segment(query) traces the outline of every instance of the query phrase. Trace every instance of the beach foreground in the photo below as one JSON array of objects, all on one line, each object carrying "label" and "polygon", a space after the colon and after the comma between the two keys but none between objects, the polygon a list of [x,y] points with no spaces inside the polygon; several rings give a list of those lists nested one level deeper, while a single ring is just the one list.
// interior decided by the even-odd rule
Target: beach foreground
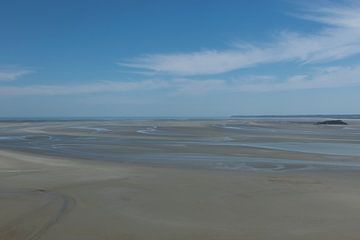
[{"label": "beach foreground", "polygon": [[[215,167],[207,162],[203,165],[190,163],[168,164],[156,161],[145,163],[141,161],[101,161],[98,156],[91,158],[81,158],[76,155],[45,152],[23,148],[5,141],[0,152],[0,239],[8,240],[19,239],[198,239],[359,239],[360,206],[359,171],[357,167],[358,156],[356,152],[349,156],[345,154],[333,155],[293,150],[289,151],[254,147],[254,143],[261,143],[260,139],[268,138],[292,140],[322,142],[330,138],[317,135],[299,138],[298,133],[275,133],[268,135],[266,129],[273,129],[277,122],[262,131],[229,132],[219,128],[208,128],[225,122],[197,122],[185,121],[173,123],[156,122],[156,129],[172,130],[172,135],[154,135],[138,132],[132,134],[124,131],[122,137],[128,139],[142,139],[150,137],[152,142],[160,139],[169,141],[171,137],[181,138],[173,132],[182,128],[207,140],[211,138],[213,144],[183,144],[185,149],[176,151],[178,157],[205,152],[216,156],[222,153],[225,160],[227,156],[279,159],[281,165],[258,160],[256,164],[248,164],[249,159],[231,160],[232,164]],[[126,142],[118,148],[131,159],[140,152],[169,153],[173,146],[135,144],[131,150]],[[89,129],[62,131],[61,136],[101,137],[106,134],[114,139],[115,127],[126,125],[129,130],[129,124],[120,122],[107,127],[113,132],[101,132]],[[21,125],[21,130],[15,131],[31,133],[39,138],[50,133],[57,137],[53,128],[50,132],[48,123]],[[356,137],[345,134],[331,142],[357,144]],[[231,144],[214,144],[214,137],[231,137]],[[2,123],[5,129],[14,129],[14,123]],[[293,160],[295,164],[283,163],[281,159]],[[63,126],[69,123],[57,123],[50,126]],[[141,125],[140,130],[146,125],[153,126],[154,122]],[[314,130],[314,126],[299,125]],[[151,133],[158,130],[146,129]]]}]

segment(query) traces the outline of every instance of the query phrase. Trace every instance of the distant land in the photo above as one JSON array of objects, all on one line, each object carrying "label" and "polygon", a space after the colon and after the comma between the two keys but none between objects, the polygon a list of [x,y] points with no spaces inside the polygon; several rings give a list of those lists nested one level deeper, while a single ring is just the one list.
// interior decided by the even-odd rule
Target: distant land
[{"label": "distant land", "polygon": [[339,115],[333,114],[315,114],[313,115],[233,115],[229,117],[234,118],[322,118],[341,119],[360,119],[360,114],[337,114]]},{"label": "distant land", "polygon": [[71,117],[0,117],[0,122],[57,122],[80,121],[102,121],[125,120],[190,120],[188,119],[197,120],[216,119],[239,118],[316,118],[339,119],[360,119],[360,114],[312,114],[304,115],[298,114],[296,115],[242,115],[220,116],[140,116],[109,116],[97,117],[89,116],[81,117],[77,116]]}]

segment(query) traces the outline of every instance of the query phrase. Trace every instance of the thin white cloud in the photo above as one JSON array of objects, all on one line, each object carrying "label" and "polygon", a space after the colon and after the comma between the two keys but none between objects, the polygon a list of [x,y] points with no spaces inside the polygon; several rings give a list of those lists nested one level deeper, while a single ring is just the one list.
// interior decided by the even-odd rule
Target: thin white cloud
[{"label": "thin white cloud", "polygon": [[123,92],[139,90],[152,90],[160,88],[164,88],[169,85],[166,81],[158,80],[144,80],[133,82],[127,81],[123,82],[105,81],[87,84],[69,85],[41,85],[19,86],[12,86],[0,87],[0,95],[63,95],[86,94],[98,93],[107,92]]},{"label": "thin white cloud", "polygon": [[273,41],[263,45],[247,43],[238,45],[232,48],[223,50],[210,50],[187,53],[165,54],[160,54],[148,55],[132,59],[126,62],[119,63],[119,65],[134,68],[149,70],[160,73],[164,73],[181,76],[189,76],[218,74],[254,66],[261,64],[272,63],[286,61],[298,61],[302,63],[315,63],[328,62],[345,58],[360,53],[360,4],[354,4],[345,6],[326,5],[307,12],[298,17],[324,24],[323,28],[316,33],[309,34],[305,34],[288,31],[283,31],[276,35]]},{"label": "thin white cloud", "polygon": [[[277,34],[273,42],[263,45],[244,43],[235,46],[231,49],[223,50],[212,50],[189,53],[169,54],[159,54],[140,57],[129,62],[120,64],[130,67],[139,68],[140,74],[144,71],[149,79],[139,81],[106,81],[86,84],[66,85],[0,86],[0,95],[66,95],[104,93],[108,92],[121,93],[140,91],[148,92],[161,89],[164,94],[176,95],[189,94],[210,94],[214,92],[253,92],[284,91],[308,89],[360,86],[360,65],[329,67],[308,73],[296,74],[285,79],[274,76],[250,76],[239,79],[231,79],[210,77],[206,80],[197,80],[190,77],[196,75],[207,75],[223,73],[243,68],[255,66],[261,64],[285,61],[296,61],[303,64],[322,63],[346,58],[356,54],[360,54],[360,10],[360,4],[353,4],[345,7],[341,6],[329,5],[309,11],[299,17],[325,24],[322,30],[316,33],[308,34],[302,34],[288,31],[284,31]],[[0,68],[0,80],[6,81],[14,80],[32,71],[10,68]],[[171,74],[174,78],[170,80],[158,79],[150,79],[156,77],[158,72]]]},{"label": "thin white cloud", "polygon": [[185,95],[189,94],[193,95],[206,94],[218,92],[225,93],[252,92],[269,92],[290,91],[312,89],[318,89],[344,87],[353,87],[360,86],[360,65],[349,67],[338,66],[340,67],[329,67],[324,69],[318,70],[311,74],[293,75],[285,79],[279,79],[275,77],[263,76],[252,76],[245,78],[228,80],[218,79],[203,80],[203,81],[188,79],[177,80],[176,84],[173,83],[173,94],[178,95]]},{"label": "thin white cloud", "polygon": [[328,88],[347,87],[360,86],[360,81],[359,77],[360,73],[360,65],[355,66],[341,67],[330,67],[319,70],[314,73],[310,74],[294,75],[284,80],[279,79],[274,82],[269,82],[241,84],[237,84],[230,86],[229,90],[245,92],[259,92],[282,91],[300,90],[311,89],[319,89]]},{"label": "thin white cloud", "polygon": [[169,80],[153,79],[138,81],[124,81],[120,82],[106,81],[89,84],[69,85],[35,85],[23,87],[18,86],[6,87],[0,87],[0,96],[17,96],[34,95],[38,96],[61,95],[75,95],[112,92],[115,93],[129,93],[137,91],[148,92],[159,90],[164,90],[162,94],[179,95],[193,95],[219,93],[256,92],[289,91],[294,90],[328,88],[345,87],[360,86],[360,64],[353,66],[345,66],[329,67],[324,69],[320,69],[310,74],[294,75],[284,79],[280,79],[270,76],[250,76],[239,79],[230,79],[232,80],[220,79],[197,80],[186,78],[180,78]]},{"label": "thin white cloud", "polygon": [[307,6],[305,4],[305,11],[301,14],[291,14],[297,17],[326,24],[327,25],[349,28],[355,28],[359,27],[358,24],[360,20],[360,15],[358,14],[358,10],[360,7],[360,3],[357,1],[353,1],[349,1],[331,2],[327,1],[318,3],[314,3]]},{"label": "thin white cloud", "polygon": [[0,67],[0,81],[13,81],[23,76],[34,72],[33,70],[16,68],[17,67]]}]

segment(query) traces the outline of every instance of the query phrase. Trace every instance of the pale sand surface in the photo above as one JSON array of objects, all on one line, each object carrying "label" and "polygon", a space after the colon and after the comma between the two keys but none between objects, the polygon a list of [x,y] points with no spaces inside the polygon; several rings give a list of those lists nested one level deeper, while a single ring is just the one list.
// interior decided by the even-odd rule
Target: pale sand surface
[{"label": "pale sand surface", "polygon": [[[80,240],[101,239],[195,239],[312,239],[360,239],[360,234],[360,175],[358,169],[319,169],[290,171],[233,171],[209,168],[143,164],[120,163],[115,161],[98,161],[12,150],[0,150],[0,240],[52,239]],[[285,158],[300,157],[310,161],[328,161],[331,156],[290,152],[272,152],[256,149],[225,149],[235,155],[243,153]],[[204,151],[222,152],[222,147],[208,146]],[[357,162],[357,157],[351,158],[344,156],[342,160]],[[357,138],[345,137],[340,141],[353,142]],[[31,131],[44,131],[39,128],[31,127]],[[187,127],[190,123],[181,123]]]},{"label": "pale sand surface", "polygon": [[265,173],[200,170],[127,166],[108,163],[99,166],[78,161],[69,161],[8,152],[0,151],[1,165],[0,182],[0,217],[0,239],[270,239],[358,239],[360,235],[358,224],[360,220],[360,189],[358,185],[359,175],[355,172],[340,173],[336,172]]}]

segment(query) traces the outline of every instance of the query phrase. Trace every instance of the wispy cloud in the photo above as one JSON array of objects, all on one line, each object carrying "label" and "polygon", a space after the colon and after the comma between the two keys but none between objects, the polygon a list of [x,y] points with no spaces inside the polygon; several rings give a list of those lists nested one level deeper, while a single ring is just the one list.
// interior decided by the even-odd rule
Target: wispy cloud
[{"label": "wispy cloud", "polygon": [[[287,61],[291,61],[302,64],[324,63],[346,58],[360,53],[360,4],[353,3],[345,6],[329,4],[304,11],[301,14],[297,13],[297,17],[323,24],[318,32],[305,34],[292,31],[285,31],[279,32],[274,36],[273,41],[265,44],[243,43],[235,45],[231,49],[201,51],[189,53],[147,55],[133,59],[120,65],[135,68],[130,70],[148,79],[136,81],[104,81],[84,84],[56,85],[0,86],[0,96],[19,95],[66,95],[104,93],[110,92],[117,93],[124,93],[136,91],[142,91],[146,92],[160,90],[164,90],[162,94],[174,95],[201,94],[210,94],[214,92],[232,93],[237,92],[262,92],[341,87],[360,86],[360,65],[329,67],[325,67],[314,70],[314,65],[305,73],[298,74],[294,72],[291,76],[284,78],[273,76],[245,76],[235,79],[219,74],[264,64]],[[0,81],[12,81],[32,72],[31,70],[15,68],[0,68]],[[193,78],[197,75],[202,75],[202,80]],[[156,73],[165,73],[171,75],[166,77]]]},{"label": "wispy cloud", "polygon": [[41,85],[19,86],[12,86],[0,87],[0,95],[65,95],[82,94],[86,94],[108,92],[125,92],[139,90],[152,90],[169,86],[169,85],[166,81],[158,80],[145,80],[136,82],[128,81],[121,81],[117,82],[113,81],[104,81],[86,84],[68,85]]},{"label": "wispy cloud", "polygon": [[345,58],[360,53],[360,4],[353,4],[345,6],[340,6],[332,4],[318,7],[314,10],[307,9],[303,13],[296,16],[308,20],[314,21],[324,24],[322,29],[315,33],[307,34],[289,31],[282,31],[275,35],[272,41],[264,44],[252,43],[242,43],[228,49],[199,51],[187,53],[163,54],[145,55],[119,63],[119,65],[134,68],[149,70],[159,73],[163,73],[180,76],[189,76],[218,74],[269,63],[288,61],[297,61],[304,64],[315,63],[328,62]]},{"label": "wispy cloud", "polygon": [[318,89],[344,87],[360,86],[360,65],[351,66],[344,67],[342,66],[319,69],[312,73],[299,75],[293,75],[284,79],[267,76],[255,76],[243,77],[239,79],[226,80],[222,79],[213,79],[201,81],[189,79],[178,80],[177,84],[174,87],[174,94],[199,94],[219,92],[229,93],[246,92],[261,92],[288,91],[312,89]]},{"label": "wispy cloud", "polygon": [[32,70],[15,67],[11,67],[7,66],[8,67],[1,67],[0,65],[0,81],[13,81],[23,76],[35,72]]},{"label": "wispy cloud", "polygon": [[352,0],[346,1],[328,1],[316,2],[316,1],[312,4],[306,3],[309,5],[302,5],[304,10],[302,13],[297,13],[291,14],[296,17],[301,18],[312,21],[323,23],[327,25],[340,27],[351,28],[358,28],[359,26],[360,17],[358,13],[358,9],[360,8],[360,2]]},{"label": "wispy cloud", "polygon": [[359,77],[360,71],[360,65],[355,66],[349,66],[345,67],[341,66],[335,67],[330,67],[318,70],[313,73],[308,74],[296,75],[291,76],[285,79],[277,79],[270,82],[256,82],[244,84],[237,84],[230,86],[229,90],[235,91],[252,92],[286,91],[293,90],[317,89],[326,88],[348,87],[355,86],[360,86],[360,81]]},{"label": "wispy cloud", "polygon": [[170,80],[152,79],[137,81],[105,81],[89,84],[67,85],[38,85],[24,86],[0,87],[0,96],[33,95],[41,96],[70,95],[88,94],[99,93],[106,93],[110,92],[117,93],[128,93],[138,91],[148,92],[159,90],[167,90],[162,94],[175,95],[193,95],[210,94],[218,92],[226,93],[249,92],[260,92],[283,91],[308,89],[331,88],[339,87],[360,86],[360,64],[353,66],[344,66],[330,67],[316,70],[312,73],[299,75],[293,75],[285,79],[281,79],[270,76],[249,76],[236,79],[218,79],[196,80],[189,78],[177,78]]}]

